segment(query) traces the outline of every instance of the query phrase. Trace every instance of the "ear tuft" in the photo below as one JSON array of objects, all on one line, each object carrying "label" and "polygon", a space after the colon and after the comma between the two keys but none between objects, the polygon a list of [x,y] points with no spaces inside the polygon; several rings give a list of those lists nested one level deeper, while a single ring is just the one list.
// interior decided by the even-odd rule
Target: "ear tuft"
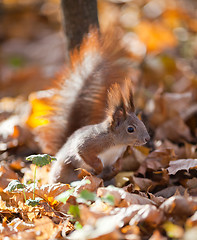
[{"label": "ear tuft", "polygon": [[128,77],[127,80],[126,78],[123,85],[121,88],[119,84],[115,83],[112,85],[108,93],[108,102],[107,115],[111,117],[113,117],[114,114],[116,110],[122,108],[124,112],[125,116],[126,114],[126,112],[133,112],[135,111],[134,100],[133,102],[132,85],[131,81]]},{"label": "ear tuft", "polygon": [[112,120],[112,126],[115,127],[120,125],[120,123],[124,121],[126,117],[126,113],[125,102],[124,98],[122,94],[122,91],[119,84],[116,83],[112,85],[108,93],[108,105],[107,114]]},{"label": "ear tuft", "polygon": [[121,109],[121,108],[125,110],[124,100],[121,89],[119,84],[115,83],[114,83],[109,90],[108,95],[108,102],[107,115],[112,117],[117,109]]},{"label": "ear tuft", "polygon": [[129,112],[134,112],[135,110],[134,102],[133,98],[132,87],[132,83],[130,79],[128,77],[126,80],[125,78],[125,83],[123,89],[123,94],[125,101],[126,110]]}]

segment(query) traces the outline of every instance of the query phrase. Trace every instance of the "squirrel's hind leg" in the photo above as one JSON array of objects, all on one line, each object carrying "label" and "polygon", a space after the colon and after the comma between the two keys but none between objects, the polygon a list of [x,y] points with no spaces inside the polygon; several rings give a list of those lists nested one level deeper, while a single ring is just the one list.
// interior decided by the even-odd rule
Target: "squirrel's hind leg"
[{"label": "squirrel's hind leg", "polygon": [[75,169],[72,164],[73,163],[63,163],[57,160],[57,161],[52,164],[51,169],[49,176],[49,183],[55,183],[59,182],[69,184],[73,181],[79,180],[78,179],[77,175],[78,175],[77,171],[75,171]]}]

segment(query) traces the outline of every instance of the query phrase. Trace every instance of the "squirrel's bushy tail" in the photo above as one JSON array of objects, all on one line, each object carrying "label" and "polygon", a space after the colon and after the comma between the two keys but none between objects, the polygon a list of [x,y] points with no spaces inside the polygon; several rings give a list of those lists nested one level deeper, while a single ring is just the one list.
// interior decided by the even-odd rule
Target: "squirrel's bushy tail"
[{"label": "squirrel's bushy tail", "polygon": [[130,78],[130,62],[128,54],[121,45],[120,41],[117,37],[118,34],[114,32],[112,33],[100,34],[98,30],[92,29],[86,37],[85,36],[79,50],[74,50],[70,57],[70,62],[60,80],[58,80],[59,88],[58,97],[55,103],[55,109],[49,117],[50,123],[40,130],[40,135],[43,151],[48,153],[55,154],[66,141],[69,136],[76,130],[86,125],[95,124],[101,122],[106,117],[107,101],[107,95],[111,85],[115,83],[122,85],[126,79]]}]

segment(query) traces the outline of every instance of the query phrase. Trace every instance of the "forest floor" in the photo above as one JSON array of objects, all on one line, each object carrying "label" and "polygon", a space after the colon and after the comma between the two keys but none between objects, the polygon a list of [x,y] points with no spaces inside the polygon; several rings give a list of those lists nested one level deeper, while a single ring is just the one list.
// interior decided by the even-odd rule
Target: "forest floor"
[{"label": "forest floor", "polygon": [[102,180],[81,169],[80,180],[70,185],[66,184],[48,184],[48,175],[50,168],[50,164],[40,167],[41,163],[50,162],[50,157],[46,156],[38,157],[33,159],[34,164],[25,159],[29,156],[40,152],[35,129],[48,123],[42,116],[48,113],[50,109],[46,102],[54,94],[50,87],[55,77],[65,64],[65,45],[61,25],[59,0],[31,0],[27,1],[3,0],[0,4],[0,164],[0,239],[64,239],[68,237],[72,239],[149,239],[153,240],[176,239],[193,240],[197,239],[197,11],[197,1],[163,0],[108,1],[98,0],[98,6],[101,31],[106,31],[108,24],[115,20],[117,26],[122,29],[122,41],[129,52],[134,66],[131,77],[133,81],[135,105],[151,136],[150,142],[146,146],[133,147],[129,149],[127,159],[129,163],[122,172],[115,177],[116,186],[104,187]]}]

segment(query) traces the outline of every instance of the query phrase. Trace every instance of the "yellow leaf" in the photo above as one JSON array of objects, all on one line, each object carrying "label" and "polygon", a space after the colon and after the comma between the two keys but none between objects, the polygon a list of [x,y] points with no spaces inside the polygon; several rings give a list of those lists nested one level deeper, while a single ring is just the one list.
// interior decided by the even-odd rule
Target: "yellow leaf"
[{"label": "yellow leaf", "polygon": [[49,121],[46,117],[52,110],[53,109],[48,103],[47,105],[46,97],[39,97],[39,93],[32,93],[29,98],[29,100],[31,107],[31,113],[26,122],[27,125],[32,128],[35,128],[39,126],[48,124],[49,122]]},{"label": "yellow leaf", "polygon": [[182,22],[184,22],[188,19],[188,15],[184,12],[183,11],[182,9],[175,8],[173,9],[167,9],[163,14],[162,19],[163,17],[163,22],[168,26],[171,28],[175,28],[181,26],[182,24]]},{"label": "yellow leaf", "polygon": [[167,234],[170,238],[179,238],[179,239],[183,236],[184,232],[183,228],[177,225],[176,225],[171,222],[167,222],[163,224],[163,228],[164,228]]},{"label": "yellow leaf", "polygon": [[160,22],[161,23],[151,23],[147,21],[142,21],[136,26],[135,31],[140,39],[147,47],[147,49],[149,52],[154,51],[159,52],[165,49],[166,48],[171,48],[177,45],[177,41],[175,37],[175,36],[170,29],[168,29],[165,25]]},{"label": "yellow leaf", "polygon": [[133,148],[135,148],[139,151],[146,156],[148,156],[149,152],[150,154],[150,149],[144,146],[136,146]]}]

